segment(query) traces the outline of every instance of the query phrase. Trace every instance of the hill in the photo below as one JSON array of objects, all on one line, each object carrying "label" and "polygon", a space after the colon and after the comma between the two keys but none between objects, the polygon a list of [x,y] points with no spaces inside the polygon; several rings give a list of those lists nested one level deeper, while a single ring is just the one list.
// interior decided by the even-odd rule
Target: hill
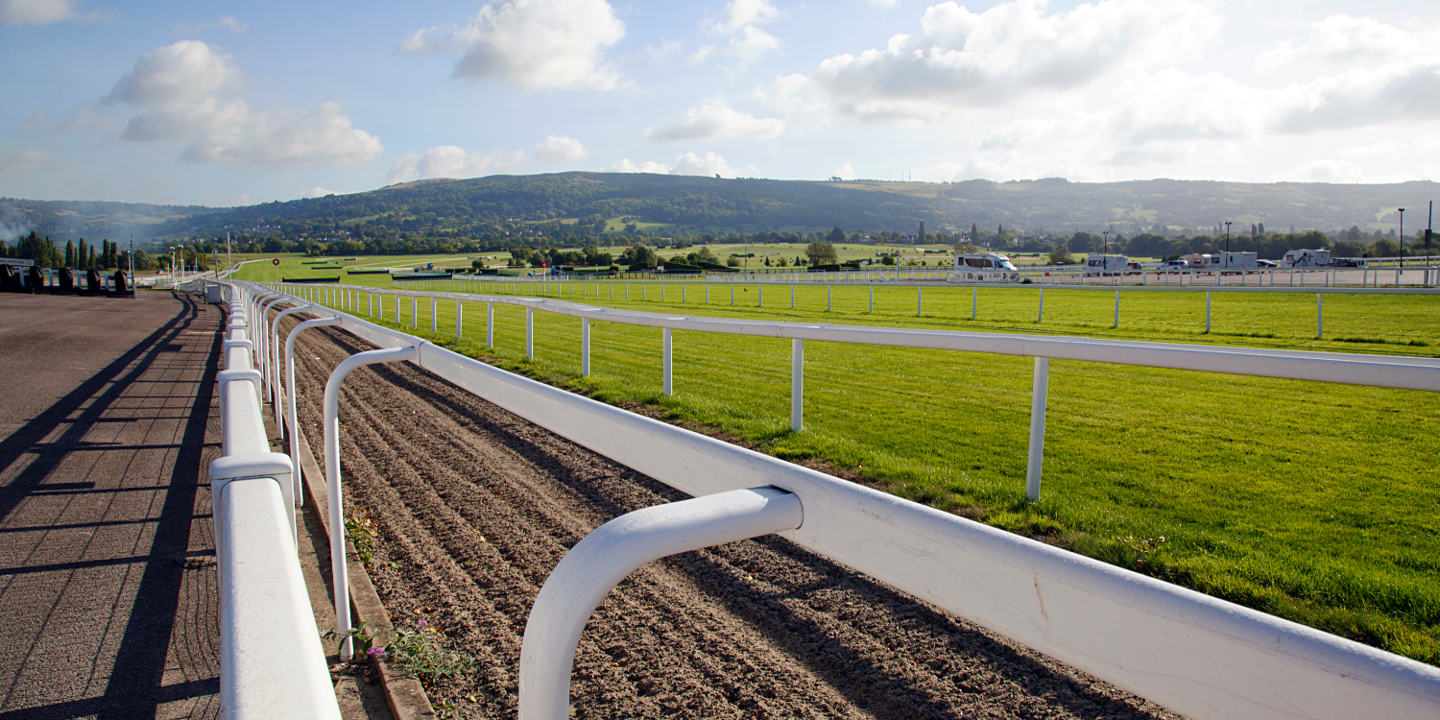
[{"label": "hill", "polygon": [[1268,225],[1271,231],[1316,229],[1330,231],[1357,226],[1366,231],[1394,229],[1398,207],[1414,208],[1412,228],[1423,227],[1425,203],[1440,194],[1440,185],[1427,181],[1380,185],[1156,180],[1083,184],[1054,178],[999,183],[982,180],[947,183],[857,181],[829,182],[574,172],[560,174],[417,181],[366,192],[224,209],[148,205],[0,200],[0,220],[13,235],[32,229],[53,239],[111,237],[217,237],[228,228],[257,239],[324,239],[356,235],[445,239],[522,237],[532,235],[575,238],[627,229],[655,234],[813,231],[830,229],[913,232],[922,220],[930,231],[1007,228],[1027,232],[1112,229],[1124,235],[1163,229],[1171,234],[1209,233],[1229,219],[1237,233],[1249,234],[1251,223]]},{"label": "hill", "polygon": [[569,225],[568,232],[617,230],[629,223],[663,232],[780,232],[830,229],[913,231],[922,220],[932,231],[1005,226],[1020,230],[1114,230],[1128,235],[1162,226],[1174,231],[1207,231],[1229,219],[1248,233],[1250,223],[1269,225],[1270,229],[1333,230],[1357,225],[1366,230],[1388,230],[1398,222],[1395,207],[1420,207],[1440,193],[1440,185],[1428,181],[1383,185],[1352,185],[1156,180],[1109,183],[1075,183],[1060,179],[1006,182],[912,183],[868,181],[824,182],[576,172],[551,175],[511,176],[414,182],[361,193],[238,208],[168,225],[167,230],[179,233],[189,223],[212,235],[223,225],[294,235],[338,230],[359,222],[403,232],[477,237],[492,233],[544,232],[546,225]]}]

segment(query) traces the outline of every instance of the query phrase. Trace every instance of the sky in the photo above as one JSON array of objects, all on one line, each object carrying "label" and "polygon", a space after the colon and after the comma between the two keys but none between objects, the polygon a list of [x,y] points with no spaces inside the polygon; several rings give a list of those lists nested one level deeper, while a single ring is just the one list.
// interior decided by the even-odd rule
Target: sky
[{"label": "sky", "polygon": [[939,182],[1057,177],[1093,182],[1157,178],[1350,183],[1440,179],[1440,3],[1415,1],[1159,0],[944,2],[877,0],[689,2],[685,0],[441,0],[429,3],[113,2],[102,0],[0,0],[0,196],[44,200],[98,200],[225,206],[358,192],[422,178],[584,171],[641,172],[821,180],[831,177]]}]

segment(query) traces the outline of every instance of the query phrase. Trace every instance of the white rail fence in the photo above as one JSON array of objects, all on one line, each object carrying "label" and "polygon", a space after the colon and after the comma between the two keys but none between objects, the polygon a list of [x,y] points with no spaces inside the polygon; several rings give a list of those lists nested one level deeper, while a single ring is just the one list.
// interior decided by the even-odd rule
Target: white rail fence
[{"label": "white rail fence", "polygon": [[[222,716],[231,719],[284,717],[338,719],[340,714],[297,555],[295,515],[296,496],[291,457],[270,451],[263,418],[261,373],[255,366],[258,323],[246,300],[232,286],[228,294],[229,315],[223,345],[225,369],[217,374],[224,456],[214,461],[209,468],[220,591],[220,687]],[[185,289],[203,292],[205,283],[192,283]]]},{"label": "white rail fence", "polygon": [[[627,569],[669,552],[772,531],[803,546],[1177,712],[1196,718],[1434,718],[1440,711],[1439,669],[1004,532],[517,376],[344,312],[312,306],[310,311],[382,349],[408,349],[410,362],[549,430],[695,497],[660,513],[655,507],[616,519],[576,546],[542,589],[528,624],[521,657],[520,717],[564,719],[576,627]],[[1048,357],[1435,391],[1440,389],[1440,365],[1432,360],[1056,338],[741,321],[625,312],[547,299],[427,295],[439,299],[513,304],[575,317],[658,327],[783,338],[809,339],[1035,356],[1038,389]],[[352,310],[361,307],[359,289],[326,288]],[[247,291],[252,298],[272,297],[276,291],[253,285]],[[341,460],[327,456],[339,484]],[[327,450],[337,425],[327,422]]]},{"label": "white rail fence", "polygon": [[[411,282],[415,290],[386,290],[353,285],[290,286],[311,301],[346,307],[345,302],[359,297],[359,293],[375,293],[366,297],[368,316],[373,317],[376,299],[380,301],[382,319],[385,293],[404,296],[419,292],[446,292],[483,294],[488,290],[498,295],[565,299],[575,299],[578,287],[581,301],[589,299],[592,287],[596,301],[601,300],[602,288],[609,288],[608,300],[615,300],[618,287],[621,299],[631,301],[631,284],[638,286],[641,301],[649,301],[652,286],[658,286],[658,301],[668,302],[667,293],[679,292],[682,305],[689,303],[689,289],[704,293],[703,304],[711,304],[712,287],[728,289],[728,305],[736,305],[736,286],[756,286],[759,307],[765,307],[765,288],[779,286],[782,294],[788,288],[790,309],[796,309],[796,288],[807,284],[780,280],[717,283],[697,280],[612,281],[608,282],[538,279],[519,281],[467,279]],[[915,314],[923,315],[925,289],[971,288],[971,320],[976,319],[980,310],[978,288],[1038,291],[1035,322],[1044,322],[1046,289],[1114,292],[1114,310],[1112,328],[1120,328],[1123,294],[1135,292],[1164,292],[1205,293],[1205,333],[1212,332],[1212,293],[1248,293],[1279,294],[1314,293],[1316,298],[1316,338],[1324,338],[1324,295],[1440,295],[1440,288],[1416,287],[1369,288],[1350,286],[1304,286],[1303,280],[1300,287],[1269,287],[1234,285],[1119,285],[1026,285],[983,283],[950,283],[942,285],[920,282],[899,282],[881,286],[889,288],[909,288],[915,290]],[[834,288],[860,287],[868,289],[868,313],[875,313],[875,286],[872,282],[813,282],[826,287],[826,312],[832,311]],[[418,298],[412,297],[412,327],[419,327]],[[430,323],[435,331],[435,308],[432,301]],[[394,304],[394,312],[398,323],[401,308]]]}]

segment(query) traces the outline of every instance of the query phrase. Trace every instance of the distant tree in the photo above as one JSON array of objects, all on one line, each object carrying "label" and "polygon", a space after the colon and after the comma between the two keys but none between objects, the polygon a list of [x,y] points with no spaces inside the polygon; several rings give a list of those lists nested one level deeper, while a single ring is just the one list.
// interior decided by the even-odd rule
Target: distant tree
[{"label": "distant tree", "polygon": [[846,242],[846,235],[840,227],[834,227],[829,233],[826,238],[827,242],[831,244],[838,244]]},{"label": "distant tree", "polygon": [[72,268],[76,267],[76,248],[73,240],[67,240],[65,252],[64,266]]},{"label": "distant tree", "polygon": [[895,265],[896,261],[894,257],[890,255],[884,255],[881,260],[881,264],[887,266],[891,266]]},{"label": "distant tree", "polygon": [[1064,265],[1073,264],[1074,261],[1069,249],[1065,244],[1061,243],[1056,246],[1049,254],[1049,263],[1052,265]]},{"label": "distant tree", "polygon": [[[836,252],[833,244],[825,241],[816,241],[810,243],[807,247],[805,252],[809,259],[811,265],[819,265],[836,264],[838,261]],[[843,230],[841,234],[843,238]]]},{"label": "distant tree", "polygon": [[1368,250],[1370,257],[1395,257],[1399,255],[1399,244],[1390,238],[1379,238],[1370,243]]},{"label": "distant tree", "polygon": [[924,244],[928,241],[926,239],[927,235],[923,219],[919,224],[917,236],[917,244]]},{"label": "distant tree", "polygon": [[1352,226],[1346,234],[1345,240],[1351,242],[1361,242],[1364,238],[1362,231],[1356,226]]},{"label": "distant tree", "polygon": [[963,236],[957,236],[952,248],[954,252],[958,254],[975,253],[978,249],[972,240]]},{"label": "distant tree", "polygon": [[768,267],[772,267],[772,263],[769,257],[768,256],[764,258],[764,266]]}]

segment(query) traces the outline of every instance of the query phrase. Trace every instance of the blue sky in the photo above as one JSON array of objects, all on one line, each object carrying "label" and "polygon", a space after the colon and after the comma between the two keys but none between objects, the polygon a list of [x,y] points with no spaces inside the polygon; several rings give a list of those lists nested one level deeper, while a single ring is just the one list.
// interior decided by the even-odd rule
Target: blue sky
[{"label": "blue sky", "polygon": [[0,197],[229,205],[362,191],[417,178],[598,170],[820,179],[832,176],[937,181],[1062,177],[1086,181],[1169,178],[1255,181],[1388,182],[1440,177],[1440,4],[1432,2],[1344,2],[1165,0],[918,2],[903,0],[632,2],[597,0],[509,0],[399,4],[105,2],[101,0],[0,0]]}]

